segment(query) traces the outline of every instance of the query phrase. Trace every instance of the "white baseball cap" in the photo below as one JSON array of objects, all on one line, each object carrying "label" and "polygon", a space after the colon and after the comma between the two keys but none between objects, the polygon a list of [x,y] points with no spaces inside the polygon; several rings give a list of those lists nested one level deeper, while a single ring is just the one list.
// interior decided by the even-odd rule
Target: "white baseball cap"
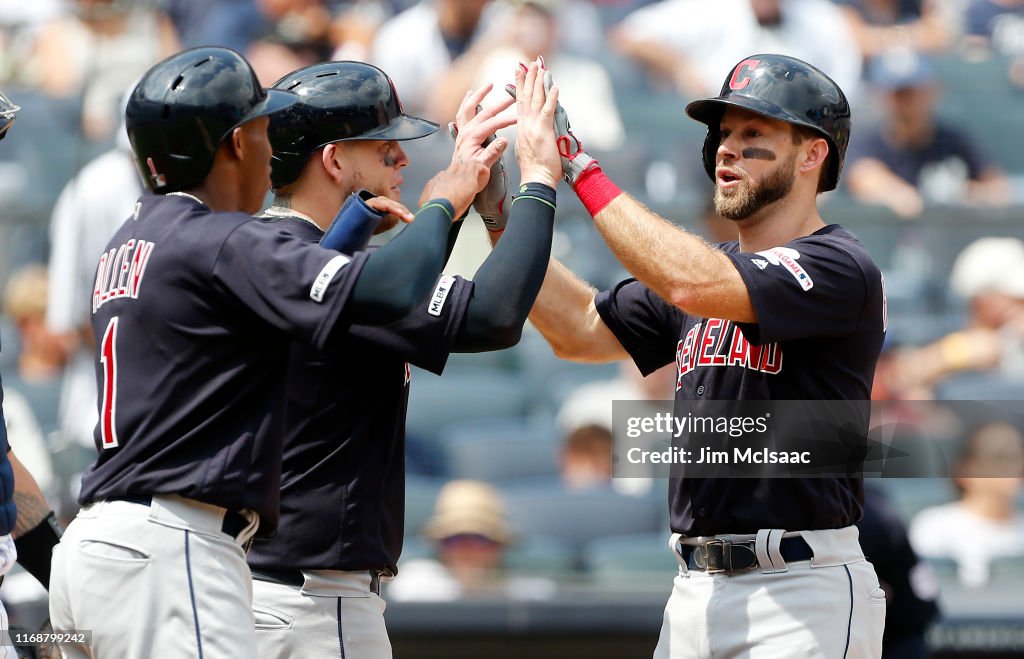
[{"label": "white baseball cap", "polygon": [[951,275],[951,286],[955,293],[966,299],[988,292],[996,292],[1024,299],[1024,242],[1016,238],[1006,238],[986,237],[971,243],[959,254],[954,264]]}]

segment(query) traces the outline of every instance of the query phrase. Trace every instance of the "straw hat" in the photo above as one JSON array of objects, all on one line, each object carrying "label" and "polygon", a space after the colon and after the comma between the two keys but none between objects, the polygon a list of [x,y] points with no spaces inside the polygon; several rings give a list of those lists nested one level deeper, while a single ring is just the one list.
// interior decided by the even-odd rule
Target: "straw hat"
[{"label": "straw hat", "polygon": [[446,484],[439,493],[434,515],[426,524],[424,534],[431,539],[438,540],[453,536],[467,534],[481,535],[501,544],[508,544],[511,538],[506,519],[504,505],[497,490],[486,483],[467,480],[457,480]]}]

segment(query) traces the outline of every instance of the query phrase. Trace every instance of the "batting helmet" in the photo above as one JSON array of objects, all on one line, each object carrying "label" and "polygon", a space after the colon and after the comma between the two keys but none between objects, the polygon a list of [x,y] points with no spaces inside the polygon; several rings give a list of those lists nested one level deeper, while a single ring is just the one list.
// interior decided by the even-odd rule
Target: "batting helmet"
[{"label": "batting helmet", "polygon": [[0,141],[6,136],[7,132],[16,119],[16,114],[21,108],[12,102],[0,91]]},{"label": "batting helmet", "polygon": [[710,178],[715,179],[716,154],[720,141],[719,122],[727,106],[740,107],[768,117],[811,129],[822,136],[829,143],[830,157],[820,187],[821,192],[836,188],[851,133],[851,114],[849,102],[840,87],[820,70],[796,58],[774,54],[759,54],[750,56],[737,64],[726,79],[718,97],[691,102],[685,109],[689,116],[709,126],[703,149],[703,163]]},{"label": "batting helmet", "polygon": [[352,61],[319,63],[290,73],[274,84],[272,88],[294,92],[300,101],[272,117],[268,133],[273,149],[271,181],[275,190],[297,180],[310,155],[319,148],[334,142],[353,140],[410,140],[427,136],[439,130],[437,124],[405,113],[393,82],[381,69],[365,63]]},{"label": "batting helmet", "polygon": [[126,108],[126,127],[138,167],[149,190],[160,194],[197,186],[209,174],[221,142],[236,127],[255,118],[276,112],[295,102],[294,94],[263,89],[249,63],[238,52],[222,47],[202,47],[179,52],[157,64],[146,73],[130,95]]}]

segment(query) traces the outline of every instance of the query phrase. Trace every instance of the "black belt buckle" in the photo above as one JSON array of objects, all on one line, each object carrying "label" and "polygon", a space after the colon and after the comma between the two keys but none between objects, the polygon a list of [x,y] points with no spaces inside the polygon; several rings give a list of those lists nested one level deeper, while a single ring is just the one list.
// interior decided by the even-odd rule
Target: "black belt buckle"
[{"label": "black belt buckle", "polygon": [[[693,568],[712,574],[727,572],[738,572],[752,569],[758,566],[753,541],[747,541],[733,542],[722,539],[713,539],[695,546],[692,556]],[[734,554],[736,549],[748,551],[750,555],[746,557],[738,557]]]},{"label": "black belt buckle", "polygon": [[699,569],[709,574],[721,573],[726,571],[725,562],[725,558],[728,544],[725,540],[717,539],[713,539],[697,546],[694,552],[694,559]]},{"label": "black belt buckle", "polygon": [[369,590],[373,593],[379,596],[380,594],[380,589],[381,575],[379,571],[375,570],[369,570],[370,579]]}]

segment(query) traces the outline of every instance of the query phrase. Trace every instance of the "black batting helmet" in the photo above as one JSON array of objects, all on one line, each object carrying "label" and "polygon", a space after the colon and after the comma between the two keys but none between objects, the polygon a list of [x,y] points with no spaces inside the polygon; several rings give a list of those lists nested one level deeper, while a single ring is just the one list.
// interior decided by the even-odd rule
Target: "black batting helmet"
[{"label": "black batting helmet", "polygon": [[7,132],[16,119],[16,114],[21,108],[12,102],[0,91],[0,141],[6,136]]},{"label": "black batting helmet", "polygon": [[143,77],[130,95],[126,108],[126,127],[138,167],[149,190],[158,193],[177,191],[199,185],[209,173],[221,142],[236,127],[252,119],[274,113],[295,102],[295,95],[263,89],[250,65],[238,52],[222,47],[201,47],[180,52],[155,65]]},{"label": "black batting helmet", "polygon": [[300,100],[285,111],[272,116],[268,133],[273,149],[271,181],[275,190],[297,180],[310,155],[316,150],[330,143],[349,140],[409,140],[424,137],[438,131],[438,124],[405,113],[393,83],[383,71],[369,64],[353,61],[323,62],[294,71],[275,83],[272,88],[293,92]]},{"label": "black batting helmet", "polygon": [[720,141],[719,122],[727,106],[740,107],[768,117],[811,129],[825,138],[831,148],[828,169],[822,176],[820,190],[827,191],[836,188],[851,133],[851,114],[849,102],[840,87],[819,69],[796,58],[774,54],[756,54],[736,64],[726,79],[718,97],[694,101],[685,107],[689,116],[709,126],[703,149],[703,162],[709,177],[715,178],[716,154]]}]

